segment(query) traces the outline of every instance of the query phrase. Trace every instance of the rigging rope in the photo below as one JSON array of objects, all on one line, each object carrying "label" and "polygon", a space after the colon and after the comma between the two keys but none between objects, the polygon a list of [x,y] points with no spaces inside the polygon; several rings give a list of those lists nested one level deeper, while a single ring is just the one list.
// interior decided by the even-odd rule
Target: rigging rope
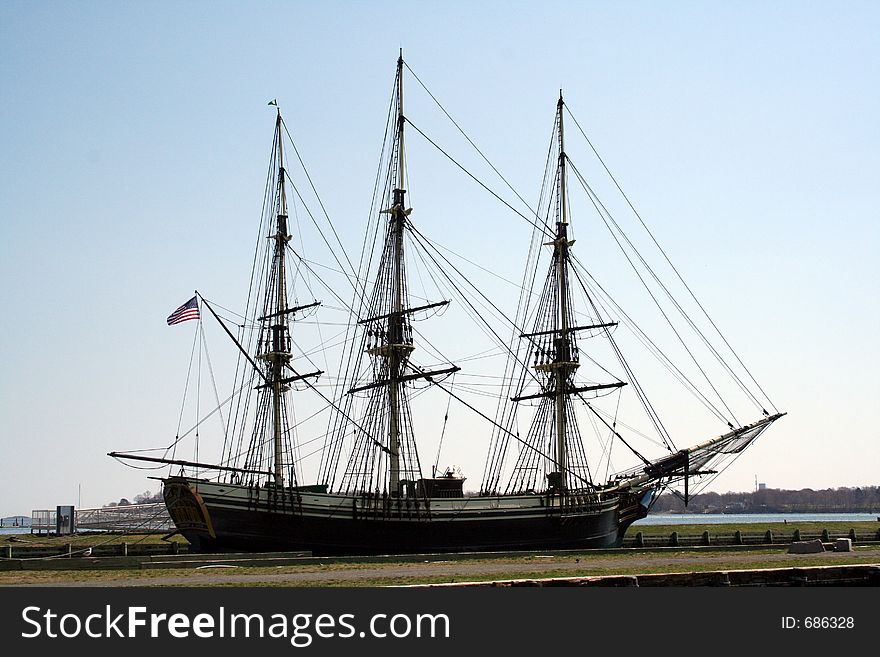
[{"label": "rigging rope", "polygon": [[[286,123],[282,119],[282,125],[287,135],[310,186],[317,200],[338,244],[349,267],[349,268],[357,281],[357,273],[354,268],[342,242],[313,182],[293,139]],[[308,212],[307,206],[303,203],[304,206]],[[310,217],[314,220],[310,212],[309,213]],[[352,285],[355,290],[357,290],[356,286]]]},{"label": "rigging rope", "polygon": [[[405,61],[403,62],[406,67],[430,97],[460,133],[489,166],[492,170],[505,184],[524,205],[531,210],[530,206],[485,155],[482,151],[464,131]],[[542,218],[535,212],[536,219],[543,222],[546,229],[552,233],[552,229],[546,221],[541,219]]]},{"label": "rigging rope", "polygon": [[569,161],[570,166],[587,193],[596,210],[611,233],[613,238],[644,288],[686,352],[734,421],[739,423],[735,416],[690,349],[661,305],[616,235],[609,225],[606,216],[607,210],[594,194],[591,188],[582,177],[574,164]]},{"label": "rigging rope", "polygon": [[[438,382],[433,382],[436,386],[458,401],[503,432],[514,438],[526,447],[545,459],[552,460],[548,455],[543,452],[504,427],[497,423],[484,413]],[[592,488],[594,484],[566,468],[569,474],[588,486]]]},{"label": "rigging rope", "polygon": [[[618,316],[624,324],[628,327],[647,350],[653,356],[693,395],[714,415],[723,422],[727,420],[696,387],[650,338],[597,281],[585,268],[583,272],[592,282],[595,287],[615,309]],[[584,289],[591,287],[580,277],[580,272],[577,268],[572,268],[579,283]],[[580,263],[575,263],[581,267]]]},{"label": "rigging rope", "polygon": [[772,401],[757,381],[717,326],[673,263],[659,243],[614,176],[568,107],[564,104],[564,107],[606,172],[609,176],[628,205],[678,278],[707,319],[753,382],[770,404],[774,411],[778,412]]},{"label": "rigging rope", "polygon": [[[185,410],[187,394],[189,389],[189,384],[198,336],[198,328],[201,324],[201,319],[198,320],[196,329],[194,332],[191,354],[188,366],[180,412],[175,440],[170,447],[175,447],[171,457],[174,458],[176,451],[176,446],[180,439],[179,434],[183,416]],[[170,466],[169,473],[170,475]]]},{"label": "rigging rope", "polygon": [[[650,266],[595,193],[572,164],[577,176],[593,202],[601,207],[600,216],[623,252],[623,247],[617,239],[608,223],[608,219],[636,255],[638,259],[656,283],[663,291],[674,307],[681,315],[694,332],[703,342],[710,352],[724,368],[739,387],[755,404],[759,409],[763,410],[762,406],[755,396],[746,386],[691,318]],[[726,403],[721,399],[722,403],[726,408]]]},{"label": "rigging rope", "polygon": [[[355,276],[354,278],[355,282],[352,282],[352,277],[345,271],[343,266],[329,242],[305,202],[298,188],[285,169],[285,174],[287,179],[317,230],[323,241],[330,251],[332,256],[339,266],[341,271],[354,291],[356,296],[366,294],[357,283],[359,279]],[[330,223],[334,236],[338,238],[337,233]],[[343,248],[343,254],[348,262],[348,256]],[[351,266],[349,261],[349,268]]]},{"label": "rigging rope", "polygon": [[553,233],[546,227],[541,226],[518,210],[492,190],[456,160],[408,119],[405,121],[422,136],[427,141],[481,187],[513,212],[532,225],[550,239],[554,237]]}]

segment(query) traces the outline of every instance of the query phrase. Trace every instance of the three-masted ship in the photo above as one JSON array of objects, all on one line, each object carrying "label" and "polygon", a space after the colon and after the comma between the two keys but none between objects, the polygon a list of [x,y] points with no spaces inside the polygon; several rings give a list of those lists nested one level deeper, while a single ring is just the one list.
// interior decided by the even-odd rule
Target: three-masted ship
[{"label": "three-masted ship", "polygon": [[[382,208],[376,208],[381,234],[371,270],[353,283],[348,357],[340,368],[341,385],[336,395],[315,384],[325,372],[296,366],[292,329],[301,315],[321,311],[319,301],[297,304],[289,292],[290,224],[283,121],[279,110],[275,121],[269,248],[259,278],[260,302],[253,304],[253,340],[247,341],[224,323],[209,300],[200,304],[216,317],[241,352],[245,383],[236,415],[249,417],[248,434],[231,443],[219,464],[115,453],[125,458],[169,464],[178,471],[163,478],[164,501],[177,528],[198,550],[307,550],[319,554],[350,554],[608,547],[619,545],[630,524],[646,515],[657,492],[682,483],[686,497],[691,479],[714,473],[713,464],[743,451],[782,414],[764,412],[756,422],[728,426],[724,434],[687,449],[668,447],[662,457],[650,459],[634,448],[623,427],[591,403],[601,395],[622,394],[633,381],[608,375],[605,381],[579,377],[588,339],[606,339],[619,351],[612,334],[617,325],[597,308],[577,308],[573,287],[584,284],[574,264],[574,240],[570,237],[569,162],[565,149],[564,104],[561,92],[555,114],[552,218],[535,226],[546,273],[528,308],[517,313],[503,384],[503,400],[493,414],[475,407],[455,391],[454,378],[463,368],[451,362],[425,367],[414,358],[419,345],[416,318],[445,307],[449,300],[416,299],[409,292],[405,235],[416,230],[408,205],[405,144],[404,61],[398,59]],[[423,472],[410,399],[416,385],[439,389],[472,410],[486,425],[488,456],[480,491],[464,492],[464,476],[454,470]],[[300,482],[290,420],[296,395],[319,394],[331,408],[317,483]],[[576,406],[634,453],[638,465],[600,481],[587,460]],[[524,406],[527,430],[520,432]],[[626,376],[632,371],[622,359]]]}]

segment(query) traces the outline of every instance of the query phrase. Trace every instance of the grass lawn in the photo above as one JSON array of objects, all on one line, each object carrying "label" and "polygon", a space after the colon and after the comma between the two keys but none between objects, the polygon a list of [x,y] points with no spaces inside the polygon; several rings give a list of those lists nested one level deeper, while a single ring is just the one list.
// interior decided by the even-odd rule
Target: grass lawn
[{"label": "grass lawn", "polygon": [[[42,547],[61,547],[69,543],[75,548],[93,547],[97,545],[129,543],[129,544],[144,543],[154,544],[165,543],[162,539],[165,533],[133,534],[127,534],[103,532],[85,532],[70,536],[64,536],[25,534],[0,535],[0,546],[11,544],[15,547],[25,547],[29,546]],[[167,540],[187,545],[188,541],[179,534],[175,534]]]}]

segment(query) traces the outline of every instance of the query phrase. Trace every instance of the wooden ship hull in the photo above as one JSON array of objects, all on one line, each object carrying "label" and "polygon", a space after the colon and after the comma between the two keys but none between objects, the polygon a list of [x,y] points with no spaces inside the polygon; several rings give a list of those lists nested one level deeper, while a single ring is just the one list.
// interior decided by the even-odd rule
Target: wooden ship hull
[{"label": "wooden ship hull", "polygon": [[471,551],[595,548],[619,546],[630,523],[647,515],[647,507],[642,502],[646,492],[631,491],[602,499],[595,496],[539,494],[426,499],[325,494],[308,487],[299,489],[232,485],[184,477],[165,479],[164,496],[170,514],[180,533],[199,551],[308,551],[317,554],[391,554]]}]

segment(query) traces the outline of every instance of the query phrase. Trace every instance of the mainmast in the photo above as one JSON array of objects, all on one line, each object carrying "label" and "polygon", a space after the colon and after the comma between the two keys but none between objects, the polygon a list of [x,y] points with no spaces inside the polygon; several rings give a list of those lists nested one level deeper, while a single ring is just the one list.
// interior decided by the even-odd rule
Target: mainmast
[{"label": "mainmast", "polygon": [[403,233],[406,216],[404,183],[405,167],[403,95],[403,61],[402,53],[397,62],[397,102],[398,106],[397,125],[398,135],[397,166],[397,185],[393,192],[391,213],[393,249],[392,276],[392,312],[388,318],[389,405],[390,409],[389,436],[390,494],[395,495],[399,494],[400,474],[401,393],[400,386],[401,366],[413,349],[412,345],[404,343],[402,332],[403,323],[402,319],[404,282],[403,277]]},{"label": "mainmast", "polygon": [[563,100],[561,90],[557,106],[559,128],[558,129],[559,168],[558,179],[558,201],[560,210],[555,243],[555,255],[557,260],[558,274],[557,299],[559,335],[555,361],[556,445],[556,473],[559,479],[559,485],[565,487],[567,467],[566,450],[567,422],[566,412],[568,379],[571,372],[578,367],[578,362],[572,362],[568,315],[568,250],[571,244],[568,240],[567,234],[568,218],[567,214],[566,157],[564,147]]},{"label": "mainmast", "polygon": [[409,306],[405,252],[405,234],[409,227],[411,208],[406,207],[406,172],[404,131],[405,125],[403,86],[404,62],[401,54],[397,62],[395,89],[396,117],[396,133],[391,133],[395,142],[385,190],[390,191],[389,206],[379,212],[388,216],[382,254],[375,277],[376,283],[366,317],[357,322],[364,327],[363,350],[371,359],[370,373],[363,372],[357,364],[351,381],[360,383],[348,390],[349,394],[368,392],[362,425],[387,438],[387,444],[377,445],[364,434],[358,434],[343,476],[342,489],[363,492],[386,491],[389,496],[409,496],[418,494],[414,485],[421,475],[408,395],[408,385],[419,378],[434,381],[432,377],[454,373],[460,368],[453,366],[427,371],[410,360],[414,347],[412,322],[416,313],[447,305],[447,300],[416,306]]}]

